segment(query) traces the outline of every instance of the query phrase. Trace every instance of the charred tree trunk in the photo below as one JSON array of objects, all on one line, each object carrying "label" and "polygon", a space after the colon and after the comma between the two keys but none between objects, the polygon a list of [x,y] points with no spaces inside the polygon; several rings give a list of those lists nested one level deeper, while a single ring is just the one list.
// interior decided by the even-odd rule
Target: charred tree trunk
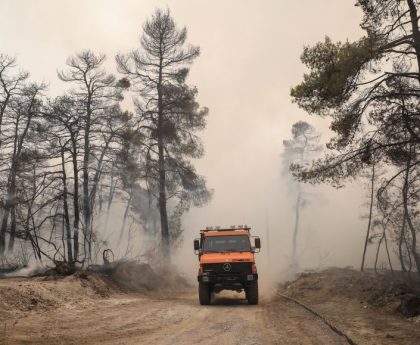
[{"label": "charred tree trunk", "polygon": [[41,254],[39,250],[39,248],[37,236],[35,227],[33,221],[33,227],[34,235],[33,237],[30,230],[31,226],[31,220],[33,220],[33,215],[32,210],[36,196],[36,174],[35,165],[33,165],[33,170],[32,189],[32,193],[30,201],[28,201],[26,218],[24,226],[25,228],[26,233],[26,237],[30,240],[34,253],[35,259],[40,260],[41,260]]},{"label": "charred tree trunk", "polygon": [[79,256],[79,229],[80,219],[79,196],[79,183],[77,154],[77,150],[76,141],[73,134],[71,138],[72,146],[72,153],[71,151],[72,156],[73,176],[74,183],[73,186],[73,207],[74,211],[73,234],[73,247],[74,261],[77,261]]},{"label": "charred tree trunk", "polygon": [[26,122],[23,128],[23,132],[19,135],[19,127],[21,115],[18,116],[16,120],[14,136],[14,146],[12,158],[11,173],[12,176],[11,181],[11,195],[12,195],[10,207],[12,212],[11,229],[9,241],[9,250],[13,250],[14,243],[16,230],[16,210],[15,210],[17,202],[16,201],[16,181],[18,169],[18,163],[21,159],[21,154],[23,147],[24,142],[26,138],[34,113],[31,111],[34,105],[37,92],[34,92],[31,96],[30,104],[27,111],[27,117]]},{"label": "charred tree trunk", "polygon": [[[410,250],[414,260],[416,267],[418,275],[420,276],[420,255],[417,251],[417,236],[416,231],[417,231],[412,223],[411,218],[409,214],[407,214],[407,223],[411,233],[411,243]],[[407,205],[404,206],[407,207]]]},{"label": "charred tree trunk", "polygon": [[2,216],[2,221],[0,231],[0,255],[4,255],[6,247],[6,234],[8,225],[8,221],[11,209],[13,205],[15,197],[15,186],[14,167],[12,166],[9,177],[9,180],[5,204],[3,208]]},{"label": "charred tree trunk", "polygon": [[163,121],[164,111],[163,107],[162,72],[163,60],[161,57],[160,63],[159,76],[157,88],[158,94],[158,143],[158,168],[159,190],[159,198],[158,202],[159,206],[161,225],[162,253],[162,258],[165,264],[170,262],[170,249],[169,228],[167,210],[166,187],[165,155],[164,150],[163,127]]},{"label": "charred tree trunk", "polygon": [[11,180],[10,191],[11,192],[7,194],[10,196],[9,203],[7,206],[10,211],[11,215],[11,225],[8,250],[12,251],[14,247],[14,243],[16,231],[16,176],[16,163],[12,163],[11,173],[12,175]]},{"label": "charred tree trunk", "polygon": [[162,145],[159,145],[159,202],[159,206],[161,225],[161,229],[163,257],[165,262],[170,262],[170,251],[169,230],[167,210],[166,189],[166,180],[164,164],[163,149]]},{"label": "charred tree trunk", "polygon": [[2,216],[2,221],[0,231],[0,255],[4,255],[5,248],[6,244],[6,235],[8,220],[9,216],[10,208],[8,205],[8,201],[6,199],[6,204],[3,209]]},{"label": "charred tree trunk", "polygon": [[387,254],[388,261],[392,275],[394,276],[394,272],[391,260],[388,246],[388,242],[386,234],[386,229],[384,226],[383,232],[383,236],[385,243],[386,254]]},{"label": "charred tree trunk", "polygon": [[[33,108],[36,103],[36,97],[40,89],[32,90],[29,96],[29,104],[26,113],[26,123],[24,124],[22,133],[18,133],[20,132],[19,128],[23,114],[19,112],[15,120],[13,136],[13,148],[11,154],[11,164],[8,181],[7,200],[4,209],[2,224],[0,230],[0,255],[4,254],[5,248],[5,236],[7,229],[8,218],[11,209],[16,207],[16,181],[18,169],[18,165],[23,147],[31,122],[33,115],[34,117]],[[9,242],[13,243],[8,247],[13,249],[16,225],[16,221],[12,219],[12,226],[14,226],[13,232],[11,231]]]},{"label": "charred tree trunk", "polygon": [[83,209],[85,233],[84,236],[85,252],[89,263],[91,259],[91,205],[89,195],[89,169],[90,147],[90,137],[91,115],[91,101],[90,85],[86,84],[89,91],[87,100],[86,119],[84,138],[84,146],[83,167],[82,166],[83,173]]},{"label": "charred tree trunk", "polygon": [[67,258],[69,263],[73,263],[72,243],[71,238],[71,232],[69,214],[68,203],[67,198],[68,194],[67,181],[67,177],[65,168],[65,161],[64,148],[62,148],[61,151],[62,174],[63,192],[63,201],[64,219],[66,236],[67,248]]},{"label": "charred tree trunk", "polygon": [[405,208],[404,207],[403,216],[403,217],[401,229],[398,240],[398,251],[401,268],[402,271],[405,272],[407,271],[406,266],[405,268],[403,249],[403,245],[405,241],[406,218],[407,217]]},{"label": "charred tree trunk", "polygon": [[378,244],[375,257],[374,270],[376,274],[377,272],[377,266],[379,254],[381,245],[384,238],[384,236],[383,234],[378,243]]},{"label": "charred tree trunk", "polygon": [[[34,164],[33,166],[33,179],[32,184],[33,182],[32,188],[33,192],[30,204],[28,208],[27,221],[27,230],[33,244],[37,254],[39,260],[42,261],[41,251],[36,230],[36,224],[33,212],[32,213],[32,208],[34,204],[36,196],[36,168]],[[30,232],[30,227],[29,223],[31,222],[32,223],[33,233],[33,237]]]},{"label": "charred tree trunk", "polygon": [[[369,211],[369,215],[367,228],[365,240],[364,245],[363,256],[362,254],[361,271],[363,271],[364,270],[365,260],[370,233],[372,218],[373,207],[374,199],[374,189],[375,183],[374,185],[375,179],[375,163],[373,162],[372,166],[371,183],[370,204]],[[375,272],[376,270],[376,261],[375,263]],[[382,239],[382,237],[380,241],[381,243]],[[378,247],[378,252],[379,250],[379,245]]]},{"label": "charred tree trunk", "polygon": [[13,252],[15,240],[16,232],[16,205],[15,203],[11,206],[11,210],[10,213],[11,219],[10,236],[8,246],[8,250],[9,252]]},{"label": "charred tree trunk", "polygon": [[410,154],[407,163],[406,171],[403,189],[403,202],[404,212],[406,216],[407,225],[410,230],[411,236],[411,246],[410,250],[414,260],[416,267],[418,275],[420,276],[420,255],[417,251],[417,234],[411,219],[410,213],[408,207],[408,199],[409,181],[410,173],[411,155],[413,151],[411,146],[410,149]]},{"label": "charred tree trunk", "polygon": [[90,207],[91,210],[94,210],[96,198],[96,196],[103,171],[103,164],[105,156],[105,155],[114,136],[114,133],[111,133],[111,134],[107,139],[103,148],[99,159],[96,167],[96,171],[94,175],[92,183],[91,188],[90,196],[89,196],[91,204]]},{"label": "charred tree trunk", "polygon": [[0,106],[0,148],[2,144],[2,136],[1,138],[2,132],[2,128],[5,111],[9,103],[11,95],[10,91],[9,91],[5,85],[4,80],[2,77],[0,79],[4,90],[6,95],[5,99],[4,100]]},{"label": "charred tree trunk", "polygon": [[412,0],[407,0],[408,8],[409,6],[411,24],[413,36],[415,53],[416,55],[418,70],[418,78],[420,84],[420,33],[418,23],[418,18],[417,7],[416,3]]},{"label": "charred tree trunk", "polygon": [[102,213],[103,205],[103,184],[101,184],[99,188],[98,200],[99,202],[99,211],[100,215]]}]

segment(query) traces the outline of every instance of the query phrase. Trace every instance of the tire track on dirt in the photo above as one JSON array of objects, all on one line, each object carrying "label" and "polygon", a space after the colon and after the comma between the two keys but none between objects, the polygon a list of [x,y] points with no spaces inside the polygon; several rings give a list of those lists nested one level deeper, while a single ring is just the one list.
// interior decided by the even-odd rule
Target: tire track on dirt
[{"label": "tire track on dirt", "polygon": [[104,344],[126,345],[143,344],[166,345],[190,344],[211,345],[215,344],[234,345],[269,345],[273,344],[304,345],[329,345],[348,344],[345,340],[334,333],[318,319],[296,305],[277,298],[270,300],[262,300],[261,304],[251,307],[242,296],[235,293],[220,293],[211,306],[199,306],[196,290],[181,293],[177,293],[170,297],[156,294],[148,296],[131,294],[114,296],[110,298],[98,299],[97,303],[68,307],[64,306],[60,308],[40,313],[29,314],[8,331],[7,344],[42,344],[46,345],[61,344]]}]

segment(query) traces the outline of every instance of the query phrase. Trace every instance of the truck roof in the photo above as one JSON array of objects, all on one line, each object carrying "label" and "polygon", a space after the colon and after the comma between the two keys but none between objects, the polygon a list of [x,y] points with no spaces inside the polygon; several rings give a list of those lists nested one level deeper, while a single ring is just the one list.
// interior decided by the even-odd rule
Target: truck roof
[{"label": "truck roof", "polygon": [[207,237],[208,236],[222,236],[241,235],[245,235],[249,236],[250,234],[250,228],[246,227],[242,227],[242,228],[219,229],[212,229],[200,230],[203,236]]}]

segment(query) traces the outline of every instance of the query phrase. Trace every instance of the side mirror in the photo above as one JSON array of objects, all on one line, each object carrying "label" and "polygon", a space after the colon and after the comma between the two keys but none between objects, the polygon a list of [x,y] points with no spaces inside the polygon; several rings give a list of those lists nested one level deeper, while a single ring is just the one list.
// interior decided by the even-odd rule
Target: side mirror
[{"label": "side mirror", "polygon": [[256,238],[255,239],[255,248],[260,249],[261,247],[261,241],[259,237],[258,237]]},{"label": "side mirror", "polygon": [[194,242],[194,251],[198,251],[200,248],[200,241],[197,239],[195,239]]}]

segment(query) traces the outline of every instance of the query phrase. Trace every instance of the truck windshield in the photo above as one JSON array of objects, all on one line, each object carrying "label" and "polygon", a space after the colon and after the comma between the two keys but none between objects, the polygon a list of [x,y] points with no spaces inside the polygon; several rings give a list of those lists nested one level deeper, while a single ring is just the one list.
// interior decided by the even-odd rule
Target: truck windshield
[{"label": "truck windshield", "polygon": [[203,251],[208,253],[209,252],[232,252],[249,251],[251,250],[250,245],[249,237],[245,235],[229,235],[227,236],[209,236],[205,238],[204,242]]}]

